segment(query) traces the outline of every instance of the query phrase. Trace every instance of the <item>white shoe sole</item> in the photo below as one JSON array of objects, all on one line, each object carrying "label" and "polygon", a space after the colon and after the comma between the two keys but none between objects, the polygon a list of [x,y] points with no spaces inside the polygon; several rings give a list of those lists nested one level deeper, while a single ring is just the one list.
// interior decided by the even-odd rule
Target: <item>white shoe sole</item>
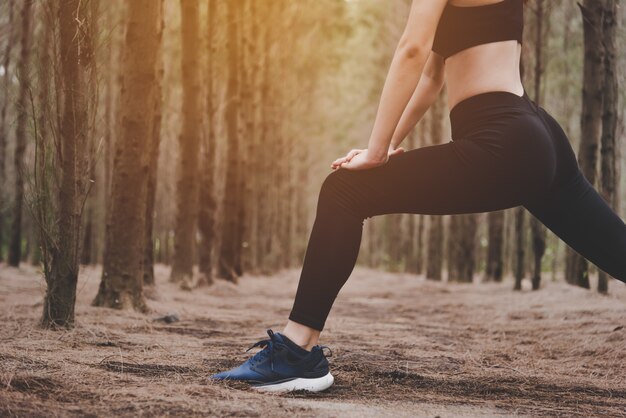
[{"label": "white shoe sole", "polygon": [[259,386],[252,386],[255,390],[270,392],[288,392],[298,390],[304,390],[314,392],[322,391],[330,387],[334,382],[334,378],[330,372],[326,375],[318,378],[298,378],[285,382],[278,383]]}]

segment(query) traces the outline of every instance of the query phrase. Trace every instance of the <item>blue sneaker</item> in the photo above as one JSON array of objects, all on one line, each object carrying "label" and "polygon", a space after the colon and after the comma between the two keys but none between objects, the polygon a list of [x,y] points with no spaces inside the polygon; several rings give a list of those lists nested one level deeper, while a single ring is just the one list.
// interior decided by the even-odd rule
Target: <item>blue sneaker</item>
[{"label": "blue sneaker", "polygon": [[252,387],[259,390],[277,392],[287,392],[297,390],[305,390],[315,392],[323,391],[333,384],[334,378],[330,372],[327,357],[324,353],[323,348],[329,349],[329,358],[333,354],[327,346],[315,345],[310,352],[304,349],[283,335],[268,328],[267,332],[270,338],[259,341],[246,350],[259,346],[265,347],[239,366],[230,370],[211,375],[211,379],[218,380],[231,380],[244,381],[250,383]]}]

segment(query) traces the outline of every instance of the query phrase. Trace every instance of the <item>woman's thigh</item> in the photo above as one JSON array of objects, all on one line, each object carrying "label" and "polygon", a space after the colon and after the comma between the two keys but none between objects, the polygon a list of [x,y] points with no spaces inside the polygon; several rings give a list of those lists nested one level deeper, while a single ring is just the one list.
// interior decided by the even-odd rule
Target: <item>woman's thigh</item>
[{"label": "woman's thigh", "polygon": [[626,283],[626,224],[590,183],[581,171],[577,170],[575,174],[567,181],[555,188],[549,197],[539,202],[525,205],[526,209],[531,213],[567,244],[581,255],[612,276]]},{"label": "woman's thigh", "polygon": [[500,145],[494,147],[489,143],[471,140],[458,140],[442,144],[420,147],[391,157],[387,163],[381,166],[366,170],[339,169],[329,175],[322,186],[322,193],[331,197],[334,202],[362,218],[394,213],[407,213],[440,215],[484,212],[500,210],[521,205],[540,194],[549,186],[550,180],[539,178],[523,160],[514,158],[515,153],[503,149]]}]

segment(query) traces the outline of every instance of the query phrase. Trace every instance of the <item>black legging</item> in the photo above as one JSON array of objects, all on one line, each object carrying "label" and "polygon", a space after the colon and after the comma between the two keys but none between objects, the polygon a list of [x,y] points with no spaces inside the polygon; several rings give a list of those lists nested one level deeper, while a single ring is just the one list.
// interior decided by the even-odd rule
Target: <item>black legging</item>
[{"label": "black legging", "polygon": [[421,147],[390,157],[385,165],[366,170],[337,169],[327,176],[320,189],[315,220],[311,233],[290,319],[318,330],[322,330],[334,300],[353,270],[359,251],[364,219],[374,216],[395,213],[443,215],[496,211],[522,205],[573,249],[607,273],[626,283],[626,225],[591,185],[581,172],[567,136],[552,116],[528,98],[526,93],[522,96],[507,92],[498,91],[480,94],[461,101],[449,112],[453,139],[446,143]]}]

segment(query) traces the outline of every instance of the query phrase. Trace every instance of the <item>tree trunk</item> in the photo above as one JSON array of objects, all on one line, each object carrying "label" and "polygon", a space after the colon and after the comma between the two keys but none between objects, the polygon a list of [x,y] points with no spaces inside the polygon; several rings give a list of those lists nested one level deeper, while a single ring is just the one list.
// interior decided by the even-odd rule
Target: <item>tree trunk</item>
[{"label": "tree trunk", "polygon": [[200,175],[198,226],[200,234],[199,251],[199,269],[200,275],[199,284],[208,285],[213,282],[213,259],[212,254],[215,241],[215,228],[216,206],[214,183],[216,144],[217,138],[214,123],[214,114],[216,110],[214,103],[214,62],[217,56],[215,46],[216,17],[217,5],[216,0],[208,0],[207,44],[208,48],[205,83],[207,87],[206,94],[206,106],[205,113],[208,119],[202,145],[202,161]]},{"label": "tree trunk", "polygon": [[59,52],[61,71],[61,85],[62,109],[60,131],[60,158],[61,178],[58,197],[58,245],[50,245],[46,252],[49,256],[49,272],[46,276],[47,288],[43,306],[42,325],[47,328],[66,327],[73,327],[76,290],[79,266],[81,232],[81,205],[85,190],[80,169],[85,157],[88,140],[88,115],[89,101],[87,94],[88,71],[93,58],[90,54],[93,50],[88,35],[92,17],[86,11],[87,6],[78,0],[68,0],[58,2]]},{"label": "tree trunk", "polygon": [[226,49],[228,57],[228,76],[226,96],[225,116],[228,142],[226,172],[226,185],[224,199],[224,212],[222,236],[219,255],[218,270],[218,276],[232,282],[238,282],[236,267],[237,256],[235,249],[237,242],[237,223],[242,221],[238,218],[240,214],[239,185],[238,161],[240,157],[239,152],[238,124],[239,92],[238,68],[239,62],[237,27],[236,18],[238,14],[239,2],[228,2],[227,7],[227,44]]},{"label": "tree trunk", "polygon": [[22,234],[22,218],[24,195],[24,180],[25,172],[24,157],[27,143],[26,132],[29,105],[28,96],[30,89],[30,59],[32,31],[32,12],[33,0],[24,0],[21,15],[21,52],[18,67],[19,90],[17,102],[16,141],[14,156],[15,178],[15,185],[12,222],[8,261],[11,266],[18,267],[21,260]]},{"label": "tree trunk", "polygon": [[422,215],[419,215],[418,220],[418,224],[416,236],[416,247],[415,251],[417,252],[416,256],[415,271],[416,274],[422,274],[424,271],[424,264],[425,266],[424,257],[424,233],[425,229],[426,217]]},{"label": "tree trunk", "polygon": [[[154,231],[154,223],[158,165],[160,146],[161,125],[162,119],[162,83],[164,70],[164,66],[162,53],[157,56],[157,78],[154,86],[155,90],[154,99],[154,111],[151,138],[148,150],[149,154],[149,173],[147,181],[147,193],[144,236],[145,235],[143,266],[143,285],[155,285],[154,263],[155,255]],[[161,14],[158,33],[159,43],[161,43],[164,23],[163,20],[163,15]],[[162,10],[162,0],[158,0],[161,4]]]},{"label": "tree trunk", "polygon": [[133,0],[128,5],[124,56],[122,60],[123,74],[120,109],[122,120],[119,140],[115,141],[115,158],[112,176],[110,214],[106,232],[106,244],[102,280],[93,305],[120,309],[131,308],[141,311],[147,310],[143,293],[143,263],[145,239],[145,223],[148,165],[148,148],[152,136],[153,120],[153,107],[157,74],[161,4],[152,0]]},{"label": "tree trunk", "polygon": [[256,132],[254,128],[254,118],[256,104],[254,100],[254,93],[256,74],[252,65],[255,59],[254,24],[256,8],[255,1],[246,0],[239,9],[240,35],[240,62],[241,100],[240,113],[241,149],[239,163],[239,199],[241,203],[239,207],[240,214],[236,232],[237,234],[235,250],[236,255],[235,270],[238,276],[242,275],[245,268],[249,267],[250,261],[250,255],[249,236],[253,231],[248,224],[254,213],[253,189],[252,178],[244,174],[255,171],[254,164],[258,156],[255,148],[256,144]]},{"label": "tree trunk", "polygon": [[546,247],[546,230],[542,223],[533,216],[531,216],[530,219],[532,235],[533,252],[534,258],[532,282],[532,290],[537,290],[540,288],[541,276],[541,268],[542,260]]},{"label": "tree trunk", "polygon": [[180,149],[179,178],[177,186],[177,213],[175,231],[175,245],[173,265],[170,280],[180,283],[181,287],[187,289],[191,288],[193,281],[193,273],[196,229],[198,214],[198,168],[200,145],[200,136],[202,131],[201,106],[200,64],[199,55],[200,36],[199,25],[199,7],[198,0],[180,0],[182,19],[181,27],[182,33],[182,58],[183,112],[182,130],[179,140]]},{"label": "tree trunk", "polygon": [[[444,233],[443,216],[437,215],[430,215],[427,256],[426,277],[433,280],[442,280],[442,273],[444,257]],[[430,131],[431,143],[436,144],[441,143],[443,139],[443,109],[445,104],[443,91],[439,96],[430,109],[431,127]]]},{"label": "tree trunk", "polygon": [[[273,84],[273,94],[279,111],[271,114],[273,130],[276,134],[276,139],[273,144],[275,148],[273,154],[277,160],[284,163],[275,164],[274,179],[277,195],[273,216],[276,233],[273,234],[273,271],[286,267],[286,261],[292,244],[288,226],[291,221],[290,202],[292,198],[290,191],[291,171],[294,164],[291,157],[292,151],[289,137],[285,128],[284,115],[286,111],[285,104],[288,99],[289,86],[287,82],[288,76],[286,69],[290,62],[289,57],[285,52],[291,50],[293,37],[288,37],[276,58],[276,63],[274,75],[276,79],[286,81],[281,85]],[[281,2],[281,18],[277,26],[279,31],[289,32],[293,18],[293,12],[286,2]]]},{"label": "tree trunk", "polygon": [[[41,37],[38,41],[38,67],[39,71],[38,78],[38,95],[39,113],[33,118],[36,120],[35,157],[33,173],[36,193],[41,189],[38,186],[42,184],[41,180],[45,177],[54,177],[49,175],[46,170],[46,159],[47,149],[50,143],[50,136],[47,129],[43,129],[47,122],[52,119],[52,109],[50,97],[51,89],[50,85],[52,81],[51,74],[51,54],[50,47],[52,43],[53,29],[53,20],[58,16],[52,16],[48,12],[50,8],[48,4],[47,7],[39,7],[39,15],[42,22]],[[49,271],[46,267],[48,262],[43,255],[48,253],[42,247],[47,244],[41,235],[42,226],[37,205],[35,205],[35,224],[33,230],[36,240],[40,245],[37,254],[37,265],[43,264],[45,273]]]},{"label": "tree trunk", "polygon": [[[269,223],[272,209],[271,202],[272,182],[269,180],[274,168],[270,156],[273,138],[270,134],[270,115],[272,111],[271,106],[270,87],[271,73],[270,75],[271,63],[270,57],[272,36],[270,24],[264,24],[261,39],[262,48],[259,72],[259,104],[260,110],[259,133],[258,142],[263,145],[259,152],[258,171],[259,175],[257,180],[259,189],[263,191],[257,202],[257,210],[259,219],[255,234],[258,238],[256,244],[257,264],[261,274],[271,272],[268,261],[271,248],[272,230]],[[273,15],[276,7],[274,3],[270,3],[263,15],[267,17]]]},{"label": "tree trunk", "polygon": [[[98,172],[97,161],[100,133],[90,120],[90,115],[85,111],[87,121],[85,125],[85,141],[81,143],[78,152],[78,177],[81,196],[85,196],[84,232],[82,237],[83,241],[80,256],[83,265],[97,264],[98,260],[96,241],[98,222],[97,216],[99,203],[99,194],[100,182],[98,178]],[[83,70],[92,70],[83,72],[85,78],[84,85],[83,100],[86,104],[83,108],[92,112],[94,119],[98,113],[97,109],[99,105],[96,101],[100,94],[95,64],[98,60],[96,47],[98,39],[99,29],[98,22],[100,18],[100,0],[89,0],[78,3],[83,22],[89,23],[81,29],[85,36],[78,53],[84,55],[78,58]],[[87,56],[91,59],[86,61]]]},{"label": "tree trunk", "polygon": [[449,273],[448,280],[450,281],[470,283],[473,281],[473,276],[475,268],[475,257],[477,225],[477,214],[461,214],[451,216],[450,231],[450,238],[448,242],[448,269]]},{"label": "tree trunk", "polygon": [[[421,255],[423,246],[422,242],[423,234],[423,224],[424,216],[420,214],[405,214],[407,222],[407,230],[405,233],[405,264],[404,271],[415,274],[421,274],[423,260]],[[416,148],[417,136],[418,129],[423,129],[423,124],[419,124],[410,132],[406,139],[406,149],[412,149]]]},{"label": "tree trunk", "polygon": [[[250,22],[248,34],[246,38],[246,46],[248,61],[247,66],[250,70],[246,73],[250,76],[249,84],[251,92],[247,121],[247,127],[250,159],[249,164],[249,171],[259,173],[261,169],[261,157],[260,153],[262,149],[258,111],[260,107],[260,97],[262,73],[260,62],[262,49],[259,30],[260,24],[263,20],[256,2],[253,0],[248,1],[250,9]],[[247,252],[246,263],[242,268],[258,273],[260,255],[259,250],[259,233],[260,212],[259,207],[264,195],[260,176],[250,176],[246,182],[246,191],[249,210],[249,218],[250,223],[246,229],[245,248]],[[306,229],[306,223],[299,224]]]},{"label": "tree trunk", "polygon": [[416,215],[408,214],[406,217],[406,230],[403,235],[403,252],[405,261],[403,271],[415,274],[417,273],[417,260],[416,249],[417,239],[416,228],[420,218]]},{"label": "tree trunk", "polygon": [[6,186],[6,160],[7,134],[6,119],[10,93],[10,79],[11,75],[10,68],[12,50],[14,42],[15,24],[14,18],[15,12],[15,0],[9,0],[8,6],[9,10],[9,16],[7,24],[8,30],[7,41],[2,64],[4,69],[3,84],[3,96],[0,113],[0,262],[4,259],[5,228],[7,224],[6,213],[7,215],[7,196],[5,188]]},{"label": "tree trunk", "polygon": [[[601,186],[600,191],[603,197],[614,210],[619,214],[619,200],[618,195],[620,175],[619,166],[621,151],[617,135],[619,90],[617,75],[616,40],[617,16],[617,0],[605,0],[605,7],[602,22],[603,44],[605,49],[604,64],[603,108],[602,119],[601,152]],[[598,268],[599,278],[597,292],[608,293],[608,275]]]},{"label": "tree trunk", "polygon": [[92,205],[91,199],[86,204],[85,224],[83,234],[83,238],[81,254],[81,265],[89,265],[94,263],[93,252],[94,228],[94,211]]},{"label": "tree trunk", "polygon": [[[581,10],[583,17],[584,43],[584,60],[581,123],[581,137],[578,155],[578,162],[582,172],[591,184],[595,186],[602,118],[603,72],[604,49],[602,39],[602,17],[604,0],[584,0]],[[576,285],[589,289],[589,266],[587,260],[569,247],[569,255],[572,259],[572,279]]]},{"label": "tree trunk", "polygon": [[504,229],[504,211],[501,210],[488,212],[487,218],[488,220],[488,245],[487,254],[486,277],[488,281],[492,281],[501,282],[503,277],[503,269],[504,265],[503,261]]},{"label": "tree trunk", "polygon": [[[416,273],[421,274],[425,272],[425,267],[426,263],[425,258],[426,253],[425,248],[425,236],[427,217],[426,215],[418,215],[419,223],[417,230],[416,245],[417,245],[416,264]],[[410,144],[410,148],[413,149],[419,146],[425,145],[427,133],[427,123],[424,121],[419,123],[419,131],[420,135],[419,140],[414,137],[417,135],[413,135]]]},{"label": "tree trunk", "polygon": [[[544,69],[543,56],[543,52],[544,32],[543,28],[544,14],[544,0],[537,0],[535,6],[535,23],[536,27],[535,46],[534,91],[535,103],[540,106],[542,101],[541,96],[542,78]],[[541,279],[541,266],[546,247],[546,227],[535,217],[531,215],[530,220],[532,235],[533,250],[534,260],[532,282],[532,290],[539,290]]]}]

